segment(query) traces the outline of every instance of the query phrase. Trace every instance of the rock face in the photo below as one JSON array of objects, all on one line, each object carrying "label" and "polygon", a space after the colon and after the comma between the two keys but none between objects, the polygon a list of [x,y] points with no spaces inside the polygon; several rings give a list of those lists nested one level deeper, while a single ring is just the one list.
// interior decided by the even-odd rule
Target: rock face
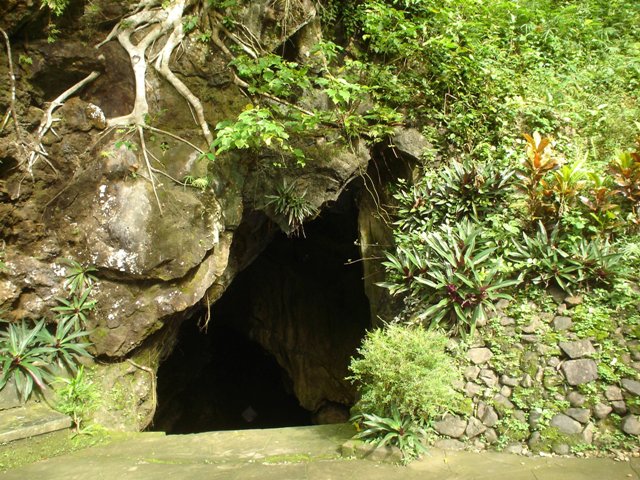
[{"label": "rock face", "polygon": [[[32,65],[19,71],[17,91],[33,93],[24,105],[20,97],[17,112],[26,129],[35,132],[47,103],[92,71],[100,74],[94,82],[69,98],[54,114],[57,129],[41,138],[48,155],[27,171],[12,128],[0,132],[0,228],[7,271],[0,273],[0,308],[9,311],[9,320],[45,317],[63,294],[62,285],[68,270],[64,258],[96,267],[98,280],[91,293],[98,305],[88,322],[95,354],[116,362],[134,354],[149,359],[145,365],[155,371],[174,346],[177,326],[202,306],[216,303],[239,272],[246,268],[267,245],[279,229],[290,230],[285,217],[266,207],[265,195],[274,194],[283,183],[295,184],[296,192],[318,211],[335,202],[353,179],[366,170],[371,158],[369,149],[355,142],[349,144],[317,138],[304,145],[307,167],[274,167],[275,150],[241,151],[218,157],[212,165],[197,150],[208,148],[184,98],[149,68],[146,85],[150,114],[148,124],[157,130],[145,132],[145,151],[136,129],[106,129],[109,119],[130,113],[135,97],[130,59],[115,41],[103,45],[97,55],[92,43],[105,38],[109,31],[95,31],[105,26],[82,13],[82,2],[71,1],[72,12],[59,23],[74,30],[73,38],[48,45],[44,39],[31,39]],[[324,400],[344,404],[354,401],[352,389],[344,379],[347,360],[357,338],[337,323],[318,327],[312,316],[300,321],[300,295],[285,299],[275,290],[261,292],[282,300],[274,303],[264,297],[254,305],[256,322],[244,325],[251,335],[278,358],[294,380],[294,389],[305,406],[314,411]],[[224,54],[205,42],[190,42],[179,62],[183,82],[203,100],[205,118],[210,125],[236,117],[248,103],[241,91],[231,84],[233,77]],[[311,43],[319,33],[312,1],[297,2],[294,9],[266,23],[270,1],[241,2],[247,27],[268,51],[283,43],[281,27],[290,35],[299,34],[300,56],[305,57],[304,37]],[[144,428],[152,409],[150,380],[144,370],[129,372],[130,364],[122,364],[140,385],[137,403],[145,405],[133,421],[102,416],[106,424],[129,429]],[[45,14],[36,2],[12,0],[0,7],[0,25],[10,33]],[[399,142],[415,156],[423,146],[418,132],[405,132]],[[130,6],[125,2],[99,2],[110,17],[121,18]],[[202,191],[182,184],[186,176],[208,180]],[[375,228],[367,227],[361,218],[361,237],[376,238]],[[283,279],[290,291],[300,293],[301,284],[294,278]],[[308,292],[321,312],[327,300]],[[269,324],[265,318],[279,314],[280,327]],[[5,90],[1,91],[0,104],[6,108]],[[338,337],[350,346],[336,348]],[[0,75],[8,78],[3,60]],[[14,51],[23,47],[16,37]],[[303,328],[310,333],[302,340]]]}]

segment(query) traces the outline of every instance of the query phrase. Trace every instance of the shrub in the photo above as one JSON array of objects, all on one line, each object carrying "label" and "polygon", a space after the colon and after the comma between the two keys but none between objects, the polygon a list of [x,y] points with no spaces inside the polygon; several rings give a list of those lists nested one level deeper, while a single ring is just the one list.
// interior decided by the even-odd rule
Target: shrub
[{"label": "shrub", "polygon": [[445,351],[447,337],[440,332],[428,331],[421,327],[414,327],[397,324],[390,324],[386,328],[374,330],[368,333],[358,351],[360,356],[352,359],[349,369],[353,373],[349,378],[352,382],[356,383],[361,396],[358,405],[361,411],[382,416],[390,416],[396,407],[400,415],[408,415],[415,419],[429,420],[450,411],[463,411],[463,396],[452,388],[453,381],[459,379],[459,372],[452,359]]}]

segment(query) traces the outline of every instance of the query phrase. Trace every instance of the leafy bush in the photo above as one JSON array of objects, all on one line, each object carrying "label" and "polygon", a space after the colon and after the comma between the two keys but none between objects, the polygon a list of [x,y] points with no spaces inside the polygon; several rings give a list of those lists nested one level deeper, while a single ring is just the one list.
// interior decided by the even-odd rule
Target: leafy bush
[{"label": "leafy bush", "polygon": [[360,395],[358,407],[361,411],[385,417],[396,409],[400,415],[407,415],[416,420],[430,420],[448,411],[460,411],[464,408],[462,395],[452,388],[453,381],[459,378],[459,373],[453,361],[445,351],[448,337],[436,331],[428,331],[423,328],[392,324],[385,328],[374,330],[368,333],[358,351],[359,356],[352,359],[349,368],[352,374],[349,379],[356,384]]}]

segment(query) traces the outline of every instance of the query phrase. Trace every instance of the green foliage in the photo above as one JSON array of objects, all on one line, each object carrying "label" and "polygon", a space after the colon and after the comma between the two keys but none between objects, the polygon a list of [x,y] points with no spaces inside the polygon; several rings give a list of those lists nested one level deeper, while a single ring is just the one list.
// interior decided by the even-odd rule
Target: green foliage
[{"label": "green foliage", "polygon": [[86,350],[90,343],[78,341],[87,336],[87,332],[75,330],[73,322],[61,319],[57,325],[54,333],[48,332],[43,319],[31,327],[24,319],[19,323],[10,323],[5,331],[0,332],[0,356],[3,360],[1,366],[0,391],[12,377],[22,400],[27,401],[35,387],[40,390],[44,390],[53,378],[54,367],[58,367],[74,373],[79,358],[92,356]]},{"label": "green foliage", "polygon": [[423,443],[426,433],[424,429],[409,415],[402,415],[395,406],[391,408],[390,417],[382,417],[374,414],[364,413],[356,415],[349,421],[356,422],[362,426],[362,430],[356,434],[354,438],[361,439],[371,443],[377,447],[388,446],[394,446],[399,448],[402,454],[402,463],[406,465],[413,460],[419,457],[422,453],[426,452],[426,448]]},{"label": "green foliage", "polygon": [[283,184],[277,187],[277,193],[274,195],[265,195],[267,201],[264,207],[271,207],[276,215],[286,217],[290,235],[296,235],[299,231],[303,231],[303,224],[306,219],[317,214],[317,210],[306,198],[306,191],[300,194],[296,192],[295,184],[288,185],[285,180]]},{"label": "green foliage", "polygon": [[452,389],[452,382],[459,377],[459,373],[452,359],[445,351],[447,337],[439,332],[426,330],[421,327],[413,327],[396,324],[390,324],[386,328],[369,331],[358,351],[359,356],[352,359],[349,368],[352,374],[349,379],[356,384],[361,397],[358,405],[361,411],[384,416],[396,408],[400,415],[407,415],[416,420],[430,420],[446,412],[464,410],[462,395]]},{"label": "green foliage", "polygon": [[311,79],[308,75],[308,69],[294,62],[289,62],[274,54],[270,54],[254,59],[244,55],[238,56],[230,63],[237,69],[238,75],[249,83],[249,93],[265,93],[284,98],[294,98],[312,87]]},{"label": "green foliage", "polygon": [[26,65],[31,66],[33,63],[33,58],[27,55],[21,54],[20,53],[18,61],[20,65]]},{"label": "green foliage", "polygon": [[98,272],[96,268],[92,266],[83,266],[77,262],[71,259],[63,259],[63,262],[67,264],[68,270],[65,276],[66,279],[64,283],[64,287],[69,290],[69,295],[82,294],[92,286],[96,279],[94,272]]},{"label": "green foliage", "polygon": [[416,320],[424,323],[432,328],[444,324],[457,333],[473,335],[476,323],[487,318],[487,310],[493,309],[494,302],[501,298],[508,299],[512,297],[500,292],[505,288],[517,284],[519,280],[506,280],[495,262],[495,248],[488,246],[481,234],[481,230],[467,219],[458,223],[453,227],[446,224],[441,225],[439,229],[422,235],[422,244],[420,252],[411,253],[403,250],[404,258],[399,258],[387,253],[388,260],[384,264],[388,271],[396,281],[381,284],[395,293],[410,290],[414,296],[420,298],[425,303],[425,309],[416,316]]},{"label": "green foliage", "polygon": [[220,122],[216,125],[217,135],[211,146],[212,151],[217,155],[236,149],[258,149],[262,147],[272,148],[277,147],[284,151],[294,155],[299,164],[304,164],[304,155],[301,150],[292,146],[289,142],[290,137],[284,122],[275,118],[271,109],[249,105],[238,117],[235,122],[227,121]]},{"label": "green foliage", "polygon": [[47,7],[52,13],[57,16],[61,16],[64,12],[64,10],[68,7],[70,0],[41,0],[41,8]]},{"label": "green foliage", "polygon": [[399,229],[424,232],[431,230],[433,226],[442,223],[450,223],[470,217],[481,218],[490,212],[502,209],[507,196],[511,191],[511,181],[514,170],[497,168],[493,165],[482,162],[476,162],[466,159],[461,162],[454,161],[450,164],[436,170],[427,170],[422,178],[413,187],[407,188],[402,182],[400,190],[393,195],[399,204],[397,213]]},{"label": "green foliage", "polygon": [[56,381],[59,386],[56,389],[57,399],[55,407],[59,412],[71,416],[76,433],[83,433],[83,424],[88,416],[98,407],[100,398],[98,390],[91,377],[84,371],[84,366],[80,366],[73,378],[57,378]]},{"label": "green foliage", "polygon": [[185,185],[191,186],[202,191],[204,191],[210,186],[211,180],[208,176],[195,177],[190,175],[186,175],[183,180]]},{"label": "green foliage", "polygon": [[51,309],[57,313],[60,320],[72,323],[77,330],[87,325],[87,316],[95,307],[96,301],[88,298],[91,292],[91,288],[87,288],[79,296],[73,295],[68,299],[61,298],[59,297],[55,299],[61,304]]},{"label": "green foliage", "polygon": [[50,333],[46,328],[40,330],[38,339],[42,345],[50,349],[49,361],[54,362],[62,368],[75,373],[78,358],[91,356],[86,349],[92,344],[80,341],[90,334],[83,330],[78,330],[72,319],[65,319],[64,317],[59,319],[54,332]]},{"label": "green foliage", "polygon": [[559,241],[559,231],[556,227],[550,233],[546,230],[543,223],[539,222],[537,232],[532,237],[523,232],[521,240],[514,239],[514,251],[511,259],[516,262],[518,269],[524,272],[526,277],[534,284],[541,284],[548,287],[553,281],[563,289],[568,291],[579,283],[580,279],[578,275],[578,265],[569,253],[560,248]]},{"label": "green foliage", "polygon": [[0,332],[0,356],[2,360],[2,375],[0,379],[0,389],[4,388],[9,379],[13,377],[17,389],[22,400],[26,401],[32,393],[34,386],[40,389],[45,389],[45,382],[49,381],[51,377],[47,369],[47,360],[53,351],[52,347],[41,345],[40,334],[44,328],[44,321],[40,321],[31,329],[24,320],[22,322],[9,324],[7,330]]}]

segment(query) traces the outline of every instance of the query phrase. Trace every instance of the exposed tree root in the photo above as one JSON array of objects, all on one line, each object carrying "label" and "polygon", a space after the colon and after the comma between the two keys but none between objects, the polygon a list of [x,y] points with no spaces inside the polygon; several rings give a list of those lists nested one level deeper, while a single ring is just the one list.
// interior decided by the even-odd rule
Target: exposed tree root
[{"label": "exposed tree root", "polygon": [[151,382],[150,388],[151,396],[151,402],[152,406],[148,421],[144,423],[149,426],[153,420],[157,406],[156,378],[156,374],[153,369],[149,367],[141,365],[130,359],[127,359],[127,362],[131,364],[132,366],[145,372],[149,374]]},{"label": "exposed tree root", "polygon": [[48,155],[41,141],[51,128],[55,120],[53,117],[54,110],[63,105],[68,98],[86,85],[94,80],[100,75],[99,72],[94,71],[82,80],[72,86],[52,101],[46,111],[36,132],[35,146],[33,147],[29,156],[27,168],[31,176],[33,173],[33,168],[38,159],[42,158],[57,174],[57,171],[47,158]]},{"label": "exposed tree root", "polygon": [[148,171],[149,179],[151,183],[156,201],[159,209],[160,216],[164,215],[163,214],[162,206],[158,195],[156,186],[155,179],[151,165],[149,160],[145,142],[144,135],[143,127],[139,124],[137,128],[141,144],[141,147],[146,166]]},{"label": "exposed tree root", "polygon": [[16,102],[16,83],[14,70],[13,66],[11,46],[9,38],[6,32],[0,28],[0,32],[4,37],[8,60],[9,75],[10,81],[10,89],[9,110],[6,115],[2,125],[0,127],[0,131],[5,127],[10,115],[13,120],[18,142],[21,140],[21,135],[20,126],[18,122],[15,104]]}]

